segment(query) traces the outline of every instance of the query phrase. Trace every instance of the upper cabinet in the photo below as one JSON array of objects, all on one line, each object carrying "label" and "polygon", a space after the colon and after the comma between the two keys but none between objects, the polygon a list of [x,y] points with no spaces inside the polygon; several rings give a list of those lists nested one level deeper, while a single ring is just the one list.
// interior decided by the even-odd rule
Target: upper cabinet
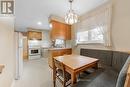
[{"label": "upper cabinet", "polygon": [[71,40],[71,25],[67,25],[66,23],[66,40]]},{"label": "upper cabinet", "polygon": [[57,21],[52,20],[51,22],[50,22],[52,26],[50,34],[51,39],[53,40],[58,39],[71,40],[71,26]]},{"label": "upper cabinet", "polygon": [[30,40],[34,40],[34,39],[38,40],[42,40],[42,32],[36,31],[28,31],[28,39]]}]

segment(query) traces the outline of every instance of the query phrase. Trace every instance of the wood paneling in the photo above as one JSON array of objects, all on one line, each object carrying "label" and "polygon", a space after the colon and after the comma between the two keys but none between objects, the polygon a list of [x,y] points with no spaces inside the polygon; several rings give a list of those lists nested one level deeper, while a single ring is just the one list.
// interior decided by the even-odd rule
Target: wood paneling
[{"label": "wood paneling", "polygon": [[51,31],[50,36],[52,40],[59,39],[70,40],[71,38],[71,26],[57,21],[52,20],[50,23],[52,24],[52,27]]}]

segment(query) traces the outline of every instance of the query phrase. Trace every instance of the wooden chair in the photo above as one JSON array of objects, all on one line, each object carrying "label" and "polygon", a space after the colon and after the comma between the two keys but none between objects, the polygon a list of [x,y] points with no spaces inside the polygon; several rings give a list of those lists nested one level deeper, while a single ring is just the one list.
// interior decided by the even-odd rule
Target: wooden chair
[{"label": "wooden chair", "polygon": [[71,78],[71,75],[67,72],[65,70],[64,64],[54,59],[53,60],[53,83],[54,87],[56,87],[56,79],[60,80],[58,81],[62,83],[63,87],[66,87],[70,85],[70,82],[69,82]]},{"label": "wooden chair", "polygon": [[129,66],[127,74],[125,83],[124,87],[130,87],[130,66]]}]

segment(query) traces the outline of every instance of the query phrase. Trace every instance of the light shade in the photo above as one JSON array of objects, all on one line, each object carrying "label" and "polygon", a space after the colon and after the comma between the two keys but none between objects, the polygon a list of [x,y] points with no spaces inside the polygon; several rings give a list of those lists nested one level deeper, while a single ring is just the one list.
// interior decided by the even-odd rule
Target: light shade
[{"label": "light shade", "polygon": [[78,15],[76,13],[75,14],[73,10],[68,10],[70,11],[66,14],[65,19],[65,21],[66,23],[71,25],[78,22]]}]

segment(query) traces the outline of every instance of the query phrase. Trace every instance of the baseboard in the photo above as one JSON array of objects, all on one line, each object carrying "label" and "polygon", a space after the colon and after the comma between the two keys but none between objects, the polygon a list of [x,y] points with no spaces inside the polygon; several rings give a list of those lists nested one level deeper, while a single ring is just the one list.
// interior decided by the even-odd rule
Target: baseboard
[{"label": "baseboard", "polygon": [[11,85],[11,87],[14,87],[15,83],[15,82],[14,78]]}]

